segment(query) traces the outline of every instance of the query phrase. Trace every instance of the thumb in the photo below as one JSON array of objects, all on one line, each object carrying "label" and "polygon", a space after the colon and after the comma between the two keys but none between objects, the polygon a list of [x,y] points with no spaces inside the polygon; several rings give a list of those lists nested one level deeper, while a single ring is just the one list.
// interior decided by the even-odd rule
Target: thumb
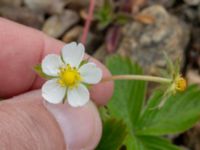
[{"label": "thumb", "polygon": [[65,149],[70,150],[87,150],[94,149],[98,143],[101,135],[101,124],[99,116],[96,108],[91,102],[84,106],[80,108],[73,108],[66,104],[55,105],[47,104],[44,106],[40,91],[34,91],[12,98],[8,101],[2,101],[0,104],[0,147],[4,149],[22,149],[36,150],[34,149],[63,150]]}]

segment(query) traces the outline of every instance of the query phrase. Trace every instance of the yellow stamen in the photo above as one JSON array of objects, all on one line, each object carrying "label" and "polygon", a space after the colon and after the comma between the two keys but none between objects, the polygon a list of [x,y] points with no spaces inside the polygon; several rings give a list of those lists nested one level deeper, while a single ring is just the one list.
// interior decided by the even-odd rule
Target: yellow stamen
[{"label": "yellow stamen", "polygon": [[78,72],[77,68],[74,67],[74,68],[69,65],[64,66],[66,67],[60,68],[59,77],[58,83],[62,86],[72,88],[76,86],[80,83],[81,79],[80,73]]},{"label": "yellow stamen", "polygon": [[185,91],[187,86],[186,80],[182,77],[177,77],[177,79],[175,81],[175,89],[178,91]]}]

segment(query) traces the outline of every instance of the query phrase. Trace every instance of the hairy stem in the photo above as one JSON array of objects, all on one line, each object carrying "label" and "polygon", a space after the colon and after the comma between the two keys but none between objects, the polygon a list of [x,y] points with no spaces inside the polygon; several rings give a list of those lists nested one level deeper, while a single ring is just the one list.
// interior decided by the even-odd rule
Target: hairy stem
[{"label": "hairy stem", "polygon": [[93,17],[94,10],[95,4],[95,0],[90,0],[90,3],[88,15],[84,26],[82,38],[81,36],[81,41],[85,46],[87,38],[87,37],[91,23],[91,21]]},{"label": "hairy stem", "polygon": [[164,83],[169,83],[173,80],[169,79],[160,77],[151,76],[143,75],[115,75],[107,78],[105,78],[101,81],[104,82],[112,80],[140,80],[153,82]]}]

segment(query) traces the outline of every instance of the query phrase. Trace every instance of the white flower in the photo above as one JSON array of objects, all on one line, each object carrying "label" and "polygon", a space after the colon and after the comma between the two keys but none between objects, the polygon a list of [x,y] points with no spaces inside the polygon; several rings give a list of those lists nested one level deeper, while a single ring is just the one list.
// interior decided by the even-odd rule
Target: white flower
[{"label": "white flower", "polygon": [[50,54],[46,56],[43,60],[41,65],[42,67],[42,71],[47,75],[53,77],[51,80],[46,81],[46,82],[42,87],[42,95],[44,99],[51,103],[58,104],[56,103],[61,103],[63,100],[67,98],[69,104],[74,107],[82,106],[88,102],[89,100],[89,92],[84,83],[87,84],[96,84],[100,81],[102,77],[102,73],[101,69],[96,66],[96,64],[90,62],[85,64],[81,65],[81,63],[83,60],[85,49],[83,45],[84,44],[79,43],[78,45],[74,42],[71,43],[66,45],[62,48],[61,53],[61,57],[58,55],[54,54]]}]

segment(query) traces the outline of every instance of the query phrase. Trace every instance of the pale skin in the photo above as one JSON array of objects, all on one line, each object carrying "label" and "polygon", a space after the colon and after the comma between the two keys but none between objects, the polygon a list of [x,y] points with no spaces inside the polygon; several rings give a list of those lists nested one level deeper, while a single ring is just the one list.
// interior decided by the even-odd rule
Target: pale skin
[{"label": "pale skin", "polygon": [[[81,108],[72,108],[68,106],[67,110],[63,111],[62,105],[56,107],[57,111],[53,113],[58,113],[63,115],[67,121],[62,125],[68,129],[67,135],[68,141],[66,144],[64,141],[63,134],[53,115],[43,106],[40,88],[44,81],[41,78],[37,77],[33,69],[36,64],[40,63],[44,56],[50,53],[59,53],[64,43],[45,35],[41,32],[18,24],[4,19],[0,18],[0,66],[1,70],[0,75],[0,97],[6,99],[6,100],[0,102],[0,145],[1,149],[12,150],[26,150],[24,149],[34,150],[38,149],[45,150],[45,149],[52,150],[64,150],[68,147],[70,149],[80,149],[82,148],[87,150],[93,148],[98,144],[102,131],[102,127],[99,115],[97,111],[96,107],[93,103],[89,103],[85,106]],[[91,88],[90,92],[91,94],[91,99],[98,105],[104,105],[111,98],[113,91],[113,82],[104,82]],[[110,77],[110,74],[106,67],[96,60],[92,58],[92,59],[98,66],[102,68],[104,77]]]}]

